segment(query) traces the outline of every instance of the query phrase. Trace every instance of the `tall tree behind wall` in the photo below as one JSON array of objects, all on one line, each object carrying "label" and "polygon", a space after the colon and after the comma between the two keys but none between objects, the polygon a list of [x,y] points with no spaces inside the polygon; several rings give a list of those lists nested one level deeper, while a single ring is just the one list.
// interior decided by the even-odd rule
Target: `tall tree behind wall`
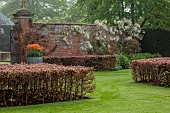
[{"label": "tall tree behind wall", "polygon": [[[27,2],[27,7],[31,12],[35,13],[35,18],[34,16],[35,21],[42,22],[65,22],[65,18],[68,16],[67,13],[69,11],[68,6],[69,8],[67,0],[26,0]],[[21,0],[0,0],[0,2],[5,1],[5,5],[3,5],[0,7],[0,11],[7,16],[11,18],[12,18],[12,14],[16,13],[20,6],[19,5],[19,1]]]},{"label": "tall tree behind wall", "polygon": [[86,8],[82,8],[81,11],[76,3],[77,3],[77,0],[68,0],[68,2],[69,10],[67,15],[65,19],[66,22],[73,23],[83,23],[85,18],[87,15],[86,16],[87,12],[87,9]]},{"label": "tall tree behind wall", "polygon": [[101,20],[107,20],[109,24],[114,24],[113,20],[119,18],[119,19],[123,18],[127,18],[132,20],[133,23],[138,22],[140,22],[141,26],[144,27],[149,27],[155,29],[166,29],[170,30],[170,6],[170,0],[77,0],[77,4],[78,4],[80,8],[86,8],[87,10],[87,12],[86,21],[91,22],[93,22],[98,19]]}]

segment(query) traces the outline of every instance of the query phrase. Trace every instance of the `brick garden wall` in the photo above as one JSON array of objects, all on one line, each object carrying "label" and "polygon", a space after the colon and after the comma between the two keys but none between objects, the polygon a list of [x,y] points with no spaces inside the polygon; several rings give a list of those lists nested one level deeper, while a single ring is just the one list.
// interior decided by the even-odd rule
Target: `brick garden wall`
[{"label": "brick garden wall", "polygon": [[[109,39],[112,37],[106,29],[98,26],[94,24],[60,24],[40,23],[35,23],[33,22],[33,18],[34,14],[27,9],[26,6],[25,2],[22,2],[22,4],[19,10],[14,14],[13,14],[15,22],[15,24],[13,28],[13,35],[15,40],[18,44],[18,62],[15,63],[27,62],[26,61],[26,49],[25,49],[28,44],[35,43],[39,44],[44,47],[44,54],[46,56],[67,56],[86,55],[91,52],[92,55],[94,53],[89,49],[93,49],[91,48],[95,47],[90,44],[93,43],[98,50],[98,45],[104,45],[102,42],[102,44],[100,43],[100,39]],[[110,44],[108,48],[109,51],[114,51],[118,48],[114,46],[116,45],[114,44]]]},{"label": "brick garden wall", "polygon": [[[90,42],[95,41],[96,37],[99,32],[101,32],[104,34],[109,35],[104,29],[100,28],[99,28],[94,24],[53,24],[33,23],[32,32],[32,41],[29,41],[29,43],[31,42],[41,44],[39,45],[44,46],[45,50],[44,49],[45,56],[71,56],[82,55],[86,55],[89,53],[86,51],[81,49],[81,45],[85,40],[83,39],[84,37],[85,36],[78,32],[74,29],[74,28],[78,26],[82,28],[82,30],[89,33],[90,35]],[[65,40],[63,39],[67,39],[67,43]],[[27,37],[30,38],[30,36]],[[27,40],[29,40],[28,38]]]},{"label": "brick garden wall", "polygon": [[[44,47],[44,55],[47,56],[67,56],[86,55],[90,52],[86,51],[88,50],[82,49],[84,42],[90,41],[91,42],[97,42],[97,38],[99,39],[100,36],[110,38],[111,36],[106,30],[94,24],[60,24],[40,23],[33,23],[32,21],[32,17],[29,13],[26,15],[27,14],[21,14],[25,16],[23,16],[19,13],[15,18],[14,35],[14,39],[18,42],[19,46],[18,49],[19,53],[18,55],[19,59],[18,63],[27,61],[26,60],[26,51],[25,49],[27,45],[33,43],[37,43]],[[87,33],[89,38],[87,39],[86,33]],[[112,44],[111,47],[115,47]],[[28,15],[30,16],[28,17],[26,16]]]},{"label": "brick garden wall", "polygon": [[[96,25],[78,24],[48,24],[38,23],[34,23],[33,26],[33,34],[37,34],[36,35],[38,39],[33,41],[35,41],[35,42],[40,44],[40,45],[44,46],[45,50],[45,52],[44,50],[46,56],[50,55],[55,56],[64,56],[81,55],[86,55],[87,53],[87,51],[85,51],[81,50],[80,45],[82,43],[81,36],[82,38],[81,34],[73,30],[74,26],[80,26],[85,30],[91,32],[91,35],[95,30]],[[65,39],[66,37],[68,42],[66,42],[64,41],[64,37]],[[33,38],[36,39],[36,37]]]}]

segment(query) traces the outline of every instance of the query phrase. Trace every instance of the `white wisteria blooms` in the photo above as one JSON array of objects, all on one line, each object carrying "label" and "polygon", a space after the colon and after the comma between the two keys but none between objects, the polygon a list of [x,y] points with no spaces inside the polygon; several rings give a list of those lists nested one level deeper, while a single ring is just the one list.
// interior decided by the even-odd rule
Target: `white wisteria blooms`
[{"label": "white wisteria blooms", "polygon": [[118,42],[120,40],[119,36],[117,36],[112,39],[116,42]]},{"label": "white wisteria blooms", "polygon": [[99,25],[101,23],[99,22],[101,21],[97,20],[93,23]]},{"label": "white wisteria blooms", "polygon": [[91,39],[90,38],[90,34],[87,32],[86,31],[84,36],[86,37],[87,40]]},{"label": "white wisteria blooms", "polygon": [[112,48],[111,47],[110,43],[109,45],[108,43],[108,49]]},{"label": "white wisteria blooms", "polygon": [[119,36],[119,39],[115,40],[119,42],[118,45],[119,43],[119,48],[120,52],[123,52],[123,48],[128,48],[121,45],[123,45],[127,42],[131,41],[129,40],[133,40],[135,39],[137,41],[142,39],[143,37],[143,33],[142,35],[143,30],[142,29],[138,23],[132,24],[131,20],[125,19],[125,18],[121,20],[119,20],[114,22],[115,24],[114,28],[115,27],[114,31],[116,28],[116,34],[114,35],[117,39]]},{"label": "white wisteria blooms", "polygon": [[[114,24],[116,25],[110,27],[110,26],[105,25],[107,24],[107,21],[105,20],[101,21],[97,20],[94,22],[97,26],[97,30],[98,29],[95,35],[93,35],[95,40],[99,42],[102,47],[107,48],[105,47],[109,48],[112,46],[108,43],[113,42],[115,42],[121,44],[122,44],[127,40],[138,39],[142,39],[143,35],[140,34],[143,33],[144,33],[141,28],[139,24],[138,23],[132,24],[131,20],[125,18],[121,20],[114,20]],[[91,43],[91,39],[90,37],[92,36],[90,32],[86,30],[81,26],[73,25],[75,26],[71,28],[71,31],[77,32],[81,34],[81,43],[80,43],[82,51],[83,50],[92,50],[93,52],[94,47],[92,46],[95,46]],[[106,33],[102,32],[104,31],[108,33]],[[66,41],[66,39],[62,39],[65,41]],[[110,34],[109,36],[106,34]]]},{"label": "white wisteria blooms", "polygon": [[79,47],[83,50],[92,50],[93,48],[93,47],[90,42],[91,41],[83,41],[85,42],[81,43],[81,47]]},{"label": "white wisteria blooms", "polygon": [[105,25],[103,21],[100,22],[99,20],[95,21],[96,24],[106,30],[107,27],[107,29],[108,30],[110,34],[112,34],[114,38],[112,39],[113,38],[109,38],[112,40],[114,39],[116,42],[122,39],[128,40],[132,40],[134,38],[138,39],[142,39],[142,35],[140,34],[142,31],[142,30],[139,24],[137,23],[136,23],[133,25],[131,21],[132,20],[129,20],[125,18],[121,20],[114,20],[114,22],[115,26],[111,27],[108,27]]},{"label": "white wisteria blooms", "polygon": [[132,40],[132,36],[127,36],[129,37],[125,38],[125,40]]},{"label": "white wisteria blooms", "polygon": [[100,40],[100,37],[96,36],[95,38],[96,40]]},{"label": "white wisteria blooms", "polygon": [[90,49],[94,48],[93,47],[90,42],[91,41],[85,41],[86,48]]},{"label": "white wisteria blooms", "polygon": [[67,42],[67,37],[65,35],[63,38],[63,41]]},{"label": "white wisteria blooms", "polygon": [[79,47],[83,50],[93,50],[93,47],[89,40],[90,40],[90,33],[88,31],[82,30],[84,29],[80,26],[75,25],[73,29],[75,29],[73,30],[81,34],[82,36],[81,37],[81,41],[80,46],[82,47]]},{"label": "white wisteria blooms", "polygon": [[62,39],[67,46],[69,46],[73,43],[70,41],[68,41],[68,36],[67,38],[68,34],[66,37],[65,35]]}]

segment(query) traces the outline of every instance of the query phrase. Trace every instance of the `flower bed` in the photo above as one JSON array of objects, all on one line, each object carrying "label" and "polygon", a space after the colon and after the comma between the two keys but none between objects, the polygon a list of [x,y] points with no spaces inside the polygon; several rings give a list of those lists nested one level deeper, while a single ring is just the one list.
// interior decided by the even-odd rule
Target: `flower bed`
[{"label": "flower bed", "polygon": [[68,100],[72,100],[81,99],[86,95],[84,94],[92,92],[95,90],[95,86],[93,68],[87,68],[79,66],[66,67],[53,64],[47,64],[43,63],[41,64],[37,64],[29,65],[25,64],[5,65],[1,65],[0,68],[0,107],[7,106],[16,106],[43,103],[61,101]]},{"label": "flower bed", "polygon": [[112,70],[116,65],[116,57],[113,55],[87,55],[83,56],[72,56],[62,57],[48,56],[44,57],[44,62],[52,64],[54,63],[55,64],[59,64],[59,65],[61,64],[67,66],[79,66],[77,65],[88,67],[94,67],[95,70]]},{"label": "flower bed", "polygon": [[150,59],[136,60],[132,61],[131,67],[133,78],[136,81],[146,82],[162,86],[170,86],[170,58],[154,58]]}]

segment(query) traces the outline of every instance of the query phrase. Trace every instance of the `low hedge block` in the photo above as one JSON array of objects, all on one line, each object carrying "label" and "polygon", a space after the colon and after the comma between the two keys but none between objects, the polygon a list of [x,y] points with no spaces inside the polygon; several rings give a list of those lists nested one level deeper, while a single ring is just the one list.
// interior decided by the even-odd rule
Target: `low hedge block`
[{"label": "low hedge block", "polygon": [[13,106],[27,105],[40,103],[55,102],[57,101],[72,100],[82,99],[85,95],[86,93],[90,93],[94,91],[95,89],[95,84],[94,77],[93,68],[88,67],[74,66],[69,67],[61,66],[53,64],[47,64],[44,63],[40,64],[34,64],[30,65],[26,64],[4,65],[0,65],[0,107]]},{"label": "low hedge block", "polygon": [[57,64],[67,66],[79,66],[77,65],[88,67],[94,67],[95,70],[99,71],[108,70],[112,70],[116,65],[116,57],[113,55],[88,55],[84,56],[72,56],[62,57],[48,56],[44,57],[44,62],[52,64]]},{"label": "low hedge block", "polygon": [[170,86],[170,57],[166,58],[153,58],[149,59],[137,60],[132,61],[131,68],[133,78],[135,81],[146,82],[162,86]]}]

